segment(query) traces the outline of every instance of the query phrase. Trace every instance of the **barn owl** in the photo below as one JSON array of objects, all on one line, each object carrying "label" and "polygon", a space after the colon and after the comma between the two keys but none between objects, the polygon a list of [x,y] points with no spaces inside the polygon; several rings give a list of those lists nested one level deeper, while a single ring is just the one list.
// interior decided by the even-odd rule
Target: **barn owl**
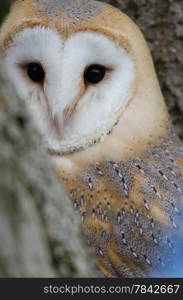
[{"label": "barn owl", "polygon": [[18,94],[27,104],[35,121],[43,136],[44,142],[57,171],[72,199],[74,207],[80,213],[84,232],[89,243],[94,250],[101,270],[107,277],[181,277],[183,273],[183,240],[182,236],[183,212],[183,148],[181,142],[174,132],[159,85],[150,53],[142,33],[130,18],[115,8],[105,3],[89,0],[20,0],[14,4],[9,15],[2,26],[0,36],[0,56],[5,76],[14,86]]}]

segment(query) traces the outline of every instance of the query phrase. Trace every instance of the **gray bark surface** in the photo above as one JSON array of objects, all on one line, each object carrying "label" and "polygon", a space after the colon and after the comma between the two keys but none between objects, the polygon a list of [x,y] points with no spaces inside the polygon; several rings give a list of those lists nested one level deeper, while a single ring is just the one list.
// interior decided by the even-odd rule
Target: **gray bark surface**
[{"label": "gray bark surface", "polygon": [[71,202],[54,170],[49,158],[43,148],[41,139],[33,125],[26,107],[11,88],[6,86],[5,82],[0,77],[0,192],[0,277],[50,277],[54,276],[67,277],[91,277],[98,274],[96,270],[92,254],[86,245],[82,234],[81,225],[78,215],[73,209]]}]

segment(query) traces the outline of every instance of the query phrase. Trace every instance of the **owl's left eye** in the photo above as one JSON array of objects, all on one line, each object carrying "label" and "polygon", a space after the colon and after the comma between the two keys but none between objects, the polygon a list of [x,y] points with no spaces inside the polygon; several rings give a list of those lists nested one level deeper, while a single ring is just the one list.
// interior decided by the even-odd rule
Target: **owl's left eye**
[{"label": "owl's left eye", "polygon": [[40,64],[36,63],[31,63],[27,65],[27,73],[30,79],[35,82],[39,83],[43,82],[43,81],[45,77],[45,73],[42,66]]},{"label": "owl's left eye", "polygon": [[84,75],[84,79],[86,83],[96,84],[103,80],[104,77],[106,73],[106,68],[104,66],[96,64],[92,64],[94,65],[91,65],[85,70]]}]

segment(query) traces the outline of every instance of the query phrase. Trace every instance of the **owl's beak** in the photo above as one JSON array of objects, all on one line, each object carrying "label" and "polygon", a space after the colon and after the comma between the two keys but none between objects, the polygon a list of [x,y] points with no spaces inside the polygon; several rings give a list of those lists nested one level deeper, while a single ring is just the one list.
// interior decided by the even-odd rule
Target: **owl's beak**
[{"label": "owl's beak", "polygon": [[73,114],[75,111],[78,101],[78,100],[74,101],[69,105],[67,106],[66,107],[63,112],[55,114],[54,118],[53,119],[53,123],[56,130],[57,135],[60,136],[62,135],[64,127],[70,119]]},{"label": "owl's beak", "polygon": [[53,117],[53,122],[57,135],[60,136],[62,135],[64,128],[64,127],[71,117],[73,113],[75,110],[75,105],[73,104],[65,108],[64,112],[59,113],[55,114],[54,119]]},{"label": "owl's beak", "polygon": [[64,119],[63,114],[56,114],[53,119],[53,124],[57,135],[60,136],[61,136],[64,128]]}]

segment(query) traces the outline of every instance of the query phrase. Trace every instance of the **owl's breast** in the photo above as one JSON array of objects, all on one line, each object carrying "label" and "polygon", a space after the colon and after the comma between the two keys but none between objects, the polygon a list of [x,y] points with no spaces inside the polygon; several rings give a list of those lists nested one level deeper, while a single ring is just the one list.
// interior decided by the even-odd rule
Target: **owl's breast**
[{"label": "owl's breast", "polygon": [[107,276],[140,277],[148,276],[161,277],[172,277],[183,275],[183,264],[181,260],[183,255],[183,240],[182,236],[183,210],[183,152],[182,145],[176,137],[172,137],[172,139],[163,140],[159,146],[151,146],[149,150],[138,157],[119,161],[103,160],[85,166],[81,172],[72,172],[72,167],[69,173],[63,170],[58,170],[61,176],[67,189],[70,193],[74,206],[80,213],[82,219],[84,231],[89,243],[95,250],[100,268]]}]

